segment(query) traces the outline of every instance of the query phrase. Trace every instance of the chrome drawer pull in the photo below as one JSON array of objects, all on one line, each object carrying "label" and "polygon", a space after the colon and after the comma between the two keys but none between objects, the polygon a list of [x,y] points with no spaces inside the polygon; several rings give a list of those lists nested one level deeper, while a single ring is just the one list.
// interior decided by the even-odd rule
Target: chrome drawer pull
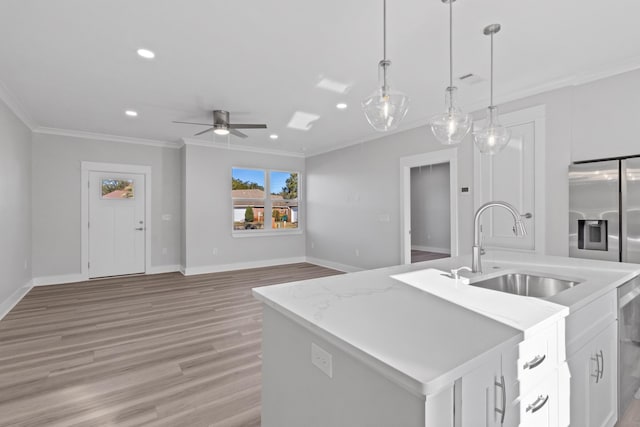
[{"label": "chrome drawer pull", "polygon": [[535,402],[531,404],[526,408],[526,412],[532,411],[530,412],[534,413],[539,410],[543,407],[544,407],[547,402],[549,398],[549,394],[545,396],[539,395]]},{"label": "chrome drawer pull", "polygon": [[596,353],[595,358],[591,356],[591,360],[596,362],[597,366],[595,375],[591,373],[591,377],[595,377],[595,380],[596,384],[599,383],[601,371],[600,363],[600,359],[599,354]]},{"label": "chrome drawer pull", "polygon": [[[600,377],[601,381],[603,379],[604,369],[604,359],[603,352],[604,351],[600,350],[599,354],[601,362],[601,366],[599,363],[600,369]],[[595,356],[598,357],[598,356],[599,355]]]},{"label": "chrome drawer pull", "polygon": [[523,369],[532,369],[538,366],[546,359],[546,355],[537,355],[535,358],[528,362],[524,364]]},{"label": "chrome drawer pull", "polygon": [[499,382],[495,381],[495,386],[500,387],[502,390],[502,409],[498,409],[496,404],[495,411],[495,412],[501,415],[501,424],[505,423],[504,422],[505,417],[506,413],[506,389],[504,376],[501,376],[501,381]]}]

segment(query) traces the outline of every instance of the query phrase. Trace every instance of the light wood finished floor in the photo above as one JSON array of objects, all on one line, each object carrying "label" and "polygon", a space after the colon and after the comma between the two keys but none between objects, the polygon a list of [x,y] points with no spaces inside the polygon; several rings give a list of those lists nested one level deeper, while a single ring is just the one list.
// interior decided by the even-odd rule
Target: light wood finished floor
[{"label": "light wood finished floor", "polygon": [[250,294],[253,287],[332,275],[339,272],[303,263],[291,265],[185,277],[178,273],[131,277],[35,288],[0,322],[0,426],[195,426],[260,426],[261,348],[262,307]]}]

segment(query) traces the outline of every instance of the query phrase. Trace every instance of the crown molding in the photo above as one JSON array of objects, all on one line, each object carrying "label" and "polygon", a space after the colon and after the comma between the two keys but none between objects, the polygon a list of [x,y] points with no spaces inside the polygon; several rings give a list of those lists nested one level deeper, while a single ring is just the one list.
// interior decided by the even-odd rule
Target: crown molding
[{"label": "crown molding", "polygon": [[125,143],[176,149],[180,148],[182,144],[178,142],[174,142],[148,139],[139,138],[115,135],[101,133],[97,133],[75,130],[46,127],[39,126],[32,130],[35,133],[50,135],[74,137],[93,140]]},{"label": "crown molding", "polygon": [[258,147],[235,145],[231,143],[225,143],[212,141],[208,141],[191,138],[182,138],[184,145],[200,146],[204,147],[238,151],[284,156],[300,158],[306,158],[306,153],[299,153],[282,150],[270,149]]},{"label": "crown molding", "polygon": [[32,131],[37,127],[36,123],[31,116],[30,116],[4,83],[0,80],[0,98],[15,115]]}]

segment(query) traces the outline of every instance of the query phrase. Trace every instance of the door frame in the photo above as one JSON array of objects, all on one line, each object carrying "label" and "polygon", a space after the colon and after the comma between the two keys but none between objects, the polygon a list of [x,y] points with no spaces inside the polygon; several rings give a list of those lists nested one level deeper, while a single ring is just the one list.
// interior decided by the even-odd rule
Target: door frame
[{"label": "door frame", "polygon": [[82,280],[89,280],[89,234],[88,230],[89,210],[89,172],[123,173],[138,174],[144,175],[145,179],[145,270],[146,275],[151,269],[151,166],[128,164],[102,163],[97,162],[81,161],[81,219],[80,223],[81,233],[81,272]]},{"label": "door frame", "polygon": [[450,248],[451,256],[458,256],[458,204],[457,189],[458,183],[457,161],[458,149],[455,147],[452,148],[424,153],[400,158],[400,183],[401,205],[400,210],[401,242],[401,264],[411,264],[411,239],[410,235],[411,225],[411,187],[410,170],[414,167],[425,166],[444,163],[449,163],[449,173],[450,185],[449,189],[450,197]]}]

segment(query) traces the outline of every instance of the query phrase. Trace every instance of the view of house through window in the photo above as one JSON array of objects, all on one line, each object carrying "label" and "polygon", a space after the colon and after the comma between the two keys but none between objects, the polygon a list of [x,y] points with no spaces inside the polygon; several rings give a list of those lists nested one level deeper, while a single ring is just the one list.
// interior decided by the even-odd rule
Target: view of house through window
[{"label": "view of house through window", "polygon": [[252,169],[232,168],[232,177],[231,188],[233,207],[233,230],[288,229],[298,229],[298,172],[270,171]]}]

